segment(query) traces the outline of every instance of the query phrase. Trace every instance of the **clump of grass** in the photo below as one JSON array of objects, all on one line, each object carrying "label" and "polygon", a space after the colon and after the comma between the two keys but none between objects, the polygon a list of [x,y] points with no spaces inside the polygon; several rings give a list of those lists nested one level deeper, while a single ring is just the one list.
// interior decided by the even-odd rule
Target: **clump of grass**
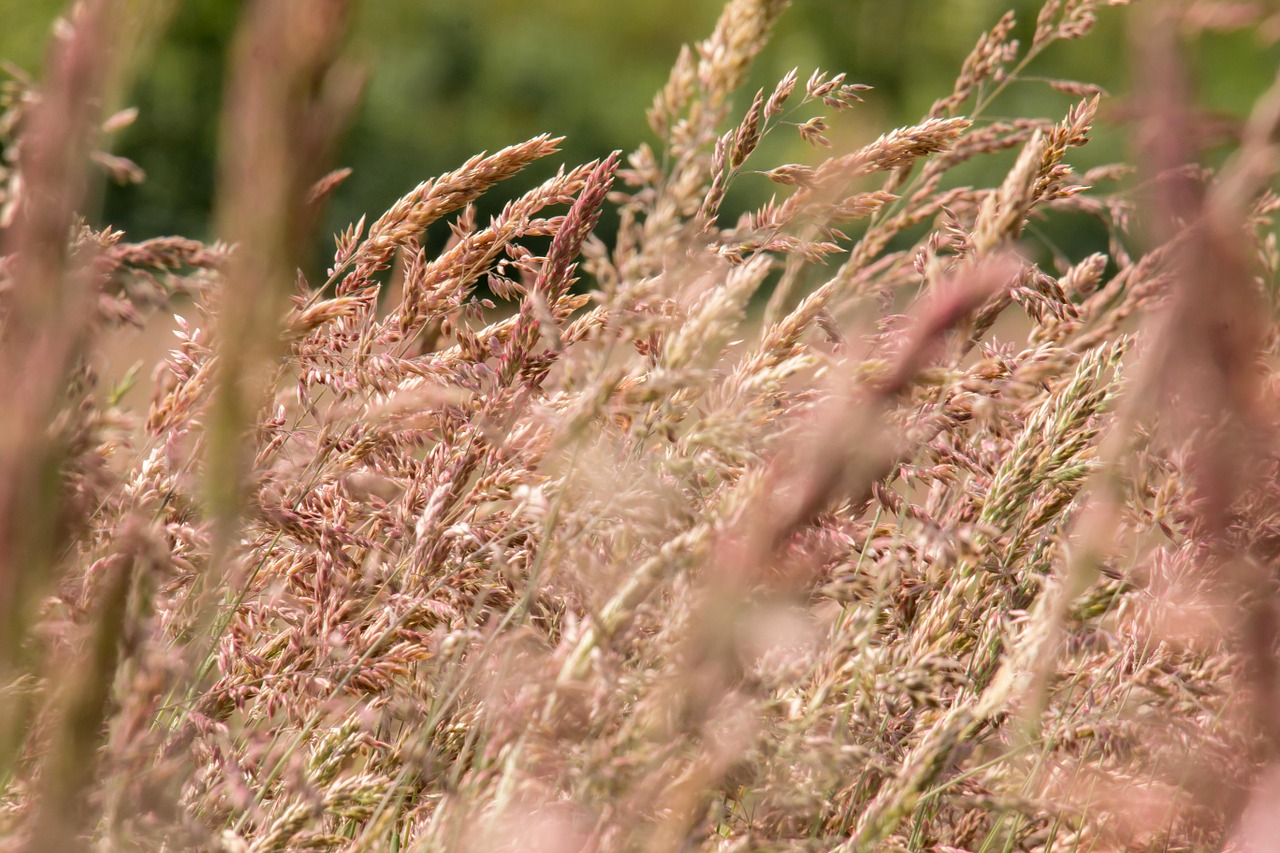
[{"label": "clump of grass", "polygon": [[[574,167],[548,168],[560,140],[544,135],[471,159],[341,233],[324,282],[296,271],[319,205],[345,173],[327,171],[331,141],[359,86],[338,52],[346,5],[259,2],[246,18],[227,110],[219,244],[172,238],[142,242],[80,224],[105,102],[124,62],[107,49],[120,9],[98,0],[67,17],[41,84],[17,78],[5,88],[0,393],[7,411],[0,443],[0,822],[7,845],[24,849],[961,850],[1203,849],[1264,843],[1276,748],[1274,307],[1276,92],[1264,97],[1220,176],[1198,169],[1174,31],[1181,6],[1149,7],[1134,29],[1150,76],[1137,126],[1149,203],[1099,190],[1128,168],[1072,169],[1104,102],[1088,82],[1054,81],[1077,102],[1058,116],[989,119],[990,103],[1054,42],[1088,36],[1101,0],[1048,0],[1027,46],[1014,42],[1012,14],[996,21],[928,115],[855,151],[827,151],[823,111],[856,109],[867,88],[822,71],[734,100],[786,2],[731,0],[708,40],[682,52],[648,115],[658,143]],[[145,413],[106,381],[95,354],[111,334],[170,307],[178,344],[156,368]],[[1069,211],[1098,217],[1111,249],[1042,268],[1022,248],[1027,224]],[[482,224],[471,203],[527,168],[549,176]],[[768,179],[781,195],[732,223],[720,211],[732,183]],[[998,187],[957,186],[956,166],[1011,150],[1017,158]],[[795,132],[821,155],[811,164],[757,163],[761,139]],[[453,237],[440,253],[426,251],[423,233],[447,225]],[[608,243],[594,232],[607,204],[622,223]],[[137,177],[131,164],[97,155],[117,176]]]}]

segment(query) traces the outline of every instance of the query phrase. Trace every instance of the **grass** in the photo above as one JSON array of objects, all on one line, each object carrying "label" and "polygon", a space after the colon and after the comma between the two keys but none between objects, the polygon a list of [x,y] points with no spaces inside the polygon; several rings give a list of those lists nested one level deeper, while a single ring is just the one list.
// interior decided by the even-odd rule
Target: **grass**
[{"label": "grass", "polygon": [[[115,45],[129,4],[89,0],[61,23],[43,79],[12,78],[3,92],[0,290],[0,825],[5,847],[30,850],[839,850],[1026,851],[1269,849],[1277,745],[1277,530],[1275,140],[1280,137],[1280,90],[1264,94],[1218,175],[1197,166],[1196,116],[1179,50],[1202,7],[1048,0],[1028,44],[1016,44],[1011,14],[995,22],[927,116],[853,151],[828,150],[824,116],[875,96],[839,73],[793,73],[752,97],[738,92],[786,2],[730,0],[708,40],[682,52],[648,115],[657,143],[574,167],[552,167],[559,140],[547,134],[471,159],[340,234],[324,281],[299,272],[325,197],[347,175],[328,161],[360,83],[341,55],[347,4],[251,3],[231,63],[216,244],[174,237],[140,242],[83,224],[101,168],[132,181],[138,168],[97,150],[131,113],[101,114],[125,89],[130,57]],[[1070,164],[1107,105],[1089,82],[1053,81],[1078,102],[1061,116],[988,117],[1002,90],[1057,41],[1087,37],[1097,14],[1129,15],[1139,78],[1128,100],[1138,161],[1076,173]],[[1041,268],[1029,243],[1064,213],[1096,218],[1109,249]],[[101,358],[131,326],[160,324],[171,311],[177,345],[158,362],[114,377]],[[527,168],[548,176],[484,224],[469,205]],[[763,177],[778,185],[776,200],[731,222],[720,208],[733,183]],[[756,148],[768,134],[797,134],[817,152],[810,165],[757,163]],[[1017,157],[999,186],[961,186],[953,170],[1013,151]],[[621,223],[615,236],[594,233],[607,206]],[[442,252],[424,250],[424,233],[449,228]]]}]

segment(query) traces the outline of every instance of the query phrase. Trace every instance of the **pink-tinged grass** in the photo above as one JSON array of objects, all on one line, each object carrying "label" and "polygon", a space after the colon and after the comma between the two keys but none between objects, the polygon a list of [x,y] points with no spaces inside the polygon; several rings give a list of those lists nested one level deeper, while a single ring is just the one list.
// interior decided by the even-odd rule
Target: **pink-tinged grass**
[{"label": "pink-tinged grass", "polygon": [[[427,850],[1267,850],[1280,722],[1276,692],[1277,366],[1275,176],[1280,94],[1264,94],[1219,175],[1200,166],[1179,40],[1221,22],[1203,2],[1107,11],[1100,0],[1049,0],[1024,46],[1010,14],[994,23],[926,117],[851,151],[831,150],[823,110],[853,110],[874,94],[837,73],[788,74],[771,89],[738,93],[786,2],[732,0],[709,39],[682,52],[648,114],[658,142],[572,168],[555,163],[558,139],[547,134],[471,159],[341,233],[323,282],[296,271],[324,199],[347,174],[327,159],[361,81],[341,56],[346,3],[261,0],[247,7],[226,108],[218,242],[144,241],[78,224],[94,195],[91,163],[132,181],[138,168],[96,149],[130,114],[95,115],[129,64],[107,46],[129,3],[97,0],[67,16],[40,84],[15,78],[4,91],[0,303],[0,837],[12,849]],[[1058,41],[1087,37],[1098,13],[1130,15],[1140,84],[1130,99],[1138,182],[1122,163],[1077,174],[1071,163],[1109,102],[1089,81],[1047,81],[1077,101],[1060,115],[992,119],[992,104]],[[155,327],[172,310],[176,347],[120,387],[104,366],[125,326]],[[1108,250],[1037,265],[1033,241],[1063,212],[1095,216],[1107,230]],[[548,176],[482,224],[470,205],[524,169]],[[758,162],[762,139],[794,132],[823,156],[814,165]],[[721,211],[731,186],[770,179],[779,197],[731,223]],[[1004,153],[1009,173],[993,187],[961,184],[956,169]],[[608,241],[593,232],[608,206],[622,223]],[[451,241],[433,254],[422,235],[448,225]]]}]

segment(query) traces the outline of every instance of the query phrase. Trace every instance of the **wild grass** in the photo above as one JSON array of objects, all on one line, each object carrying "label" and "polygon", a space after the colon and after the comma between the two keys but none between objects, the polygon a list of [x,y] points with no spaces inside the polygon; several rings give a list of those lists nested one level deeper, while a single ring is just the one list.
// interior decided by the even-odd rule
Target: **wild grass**
[{"label": "wild grass", "polygon": [[[828,150],[825,116],[876,96],[839,73],[796,71],[752,96],[738,92],[786,2],[731,0],[708,39],[683,51],[648,115],[657,142],[576,166],[554,166],[559,139],[546,134],[474,157],[340,234],[324,281],[299,272],[323,199],[346,174],[329,171],[334,135],[358,94],[359,77],[341,56],[344,1],[250,3],[231,67],[216,244],[172,237],[138,242],[79,218],[94,200],[92,161],[132,180],[138,168],[96,149],[131,113],[101,114],[126,85],[119,31],[128,4],[87,0],[61,23],[42,79],[11,78],[4,91],[0,287],[0,831],[6,847],[29,850],[1273,850],[1280,719],[1276,679],[1277,440],[1275,175],[1280,89],[1263,96],[1220,174],[1198,166],[1197,120],[1178,46],[1205,5],[1047,0],[1025,45],[1010,14],[994,22],[928,115],[855,151]],[[1107,102],[1089,82],[1053,81],[1078,102],[1059,116],[990,117],[990,105],[1055,42],[1087,37],[1099,14],[1129,14],[1140,79],[1128,100],[1138,166],[1071,167]],[[173,313],[174,350],[116,383],[97,357],[112,338],[163,309]],[[1026,228],[1066,212],[1095,216],[1108,233],[1108,251],[1038,265]],[[720,210],[728,188],[761,174],[779,187],[774,201],[731,222]],[[525,169],[547,176],[485,224],[470,205]],[[816,149],[811,164],[757,162],[764,136],[797,133]],[[955,168],[1008,151],[1017,157],[998,186],[959,185]],[[606,241],[595,229],[606,206],[622,224]],[[145,411],[129,403],[128,382],[150,389]],[[448,246],[431,253],[423,235],[448,227]]]}]

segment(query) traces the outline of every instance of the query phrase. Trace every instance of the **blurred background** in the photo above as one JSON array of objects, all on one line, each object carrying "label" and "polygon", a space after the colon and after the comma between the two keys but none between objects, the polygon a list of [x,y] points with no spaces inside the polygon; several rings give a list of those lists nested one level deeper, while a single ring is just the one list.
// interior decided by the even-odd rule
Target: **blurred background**
[{"label": "blurred background", "polygon": [[[606,4],[593,0],[468,0],[368,0],[358,5],[350,52],[369,74],[364,101],[347,133],[336,165],[352,167],[354,174],[333,197],[326,231],[332,233],[366,213],[375,217],[417,182],[447,170],[473,155],[547,132],[566,136],[562,162],[576,164],[653,140],[644,115],[681,45],[707,36],[721,8],[720,0],[654,0]],[[1040,0],[796,0],[752,75],[752,87],[769,87],[796,65],[802,81],[816,67],[874,86],[863,105],[834,121],[830,136],[838,149],[868,141],[888,129],[914,122],[946,92],[974,41],[1010,7],[1019,12],[1019,35],[1027,42]],[[186,0],[175,7],[126,101],[141,110],[137,122],[114,139],[115,152],[137,162],[149,176],[141,185],[108,188],[101,220],[123,229],[134,239],[173,234],[208,239],[225,60],[241,4],[238,0]],[[1192,55],[1205,108],[1219,117],[1240,116],[1269,83],[1280,59],[1274,35],[1254,27],[1211,34],[1196,43]],[[1103,116],[1123,117],[1129,55],[1121,10],[1104,10],[1097,31],[1082,41],[1055,45],[1025,72],[1029,78],[1077,78],[1101,84],[1112,94]],[[64,4],[61,0],[0,0],[0,56],[37,75],[49,29]],[[1060,117],[1074,100],[1030,79],[1012,86],[984,119],[1014,114]],[[756,154],[762,167],[818,159],[799,139],[786,133]],[[1101,129],[1096,143],[1073,155],[1079,168],[1124,157],[1121,132]],[[490,195],[480,206],[481,222],[520,189],[547,178],[557,164],[546,163]],[[729,197],[725,212],[731,216],[776,190],[762,177],[748,175]],[[1099,238],[1087,225],[1067,226],[1059,239],[1085,247]],[[1013,154],[965,176],[973,182],[998,181]],[[739,116],[752,94],[744,91],[736,107]]]}]

